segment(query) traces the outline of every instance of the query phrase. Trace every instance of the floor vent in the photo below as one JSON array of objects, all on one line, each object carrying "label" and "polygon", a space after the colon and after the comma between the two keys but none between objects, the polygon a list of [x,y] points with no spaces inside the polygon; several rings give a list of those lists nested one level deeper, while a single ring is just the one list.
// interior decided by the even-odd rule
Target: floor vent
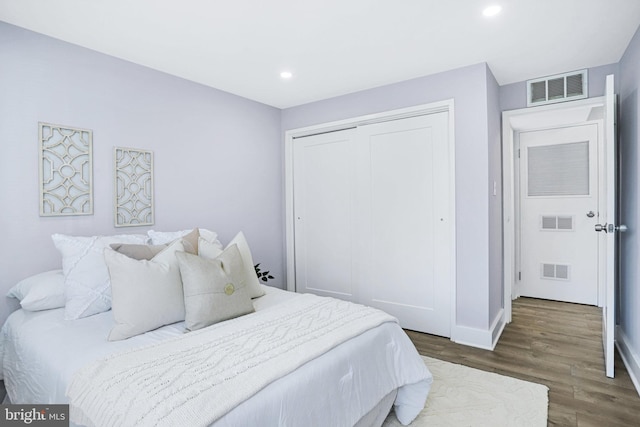
[{"label": "floor vent", "polygon": [[529,107],[586,98],[588,97],[588,70],[583,70],[560,74],[527,81],[527,106]]}]

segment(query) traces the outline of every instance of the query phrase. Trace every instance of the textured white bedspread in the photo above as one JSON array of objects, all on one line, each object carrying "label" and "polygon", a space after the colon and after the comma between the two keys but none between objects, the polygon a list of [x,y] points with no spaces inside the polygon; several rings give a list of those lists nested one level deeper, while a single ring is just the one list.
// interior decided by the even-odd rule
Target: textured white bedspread
[{"label": "textured white bedspread", "polygon": [[[301,425],[332,426],[351,426],[376,405],[389,391],[399,388],[395,409],[402,421],[408,422],[422,409],[432,379],[406,334],[394,323],[385,323],[349,340],[266,386],[215,422],[216,426],[259,425],[297,426]],[[62,319],[62,309],[31,314],[21,310],[11,315],[0,335],[3,353],[2,362],[9,398],[15,403],[67,403],[65,391],[74,373],[95,361],[126,350],[160,342],[184,334],[184,323],[174,324],[128,340],[110,343],[105,338],[113,322],[108,312],[70,323]],[[253,301],[257,311],[274,309],[283,301],[300,296],[268,287],[268,295]]]}]

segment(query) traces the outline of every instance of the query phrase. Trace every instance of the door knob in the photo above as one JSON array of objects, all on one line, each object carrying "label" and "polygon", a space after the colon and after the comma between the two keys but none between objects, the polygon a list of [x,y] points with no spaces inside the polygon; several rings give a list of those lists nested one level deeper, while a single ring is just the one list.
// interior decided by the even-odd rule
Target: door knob
[{"label": "door knob", "polygon": [[595,214],[593,211],[589,211],[586,215],[587,217],[592,218],[596,215]]},{"label": "door knob", "polygon": [[605,233],[610,232],[618,231],[620,232],[624,232],[628,231],[628,227],[625,225],[614,226],[613,224],[609,224],[605,223],[604,225],[598,224],[595,225],[595,231],[598,232],[604,231]]}]

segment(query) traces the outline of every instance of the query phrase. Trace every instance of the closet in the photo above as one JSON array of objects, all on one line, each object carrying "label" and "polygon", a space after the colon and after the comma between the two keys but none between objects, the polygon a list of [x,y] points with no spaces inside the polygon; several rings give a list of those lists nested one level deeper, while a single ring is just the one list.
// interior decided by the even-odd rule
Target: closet
[{"label": "closet", "polygon": [[296,138],[292,142],[293,237],[296,291],[340,298],[380,308],[398,318],[404,328],[450,337],[451,311],[454,272],[452,220],[453,192],[449,130],[449,111],[430,114],[360,125],[352,128]]}]

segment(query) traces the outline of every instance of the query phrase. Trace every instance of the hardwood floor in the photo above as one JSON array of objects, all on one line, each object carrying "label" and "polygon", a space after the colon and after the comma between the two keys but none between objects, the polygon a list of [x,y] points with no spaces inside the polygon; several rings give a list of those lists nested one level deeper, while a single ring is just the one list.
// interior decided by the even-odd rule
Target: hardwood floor
[{"label": "hardwood floor", "polygon": [[640,398],[616,349],[615,379],[605,377],[601,334],[601,309],[596,307],[527,298],[519,298],[513,302],[513,321],[505,329],[494,352],[456,344],[445,338],[409,331],[407,333],[420,353],[432,357],[549,386],[548,426],[613,427],[640,426]]}]

